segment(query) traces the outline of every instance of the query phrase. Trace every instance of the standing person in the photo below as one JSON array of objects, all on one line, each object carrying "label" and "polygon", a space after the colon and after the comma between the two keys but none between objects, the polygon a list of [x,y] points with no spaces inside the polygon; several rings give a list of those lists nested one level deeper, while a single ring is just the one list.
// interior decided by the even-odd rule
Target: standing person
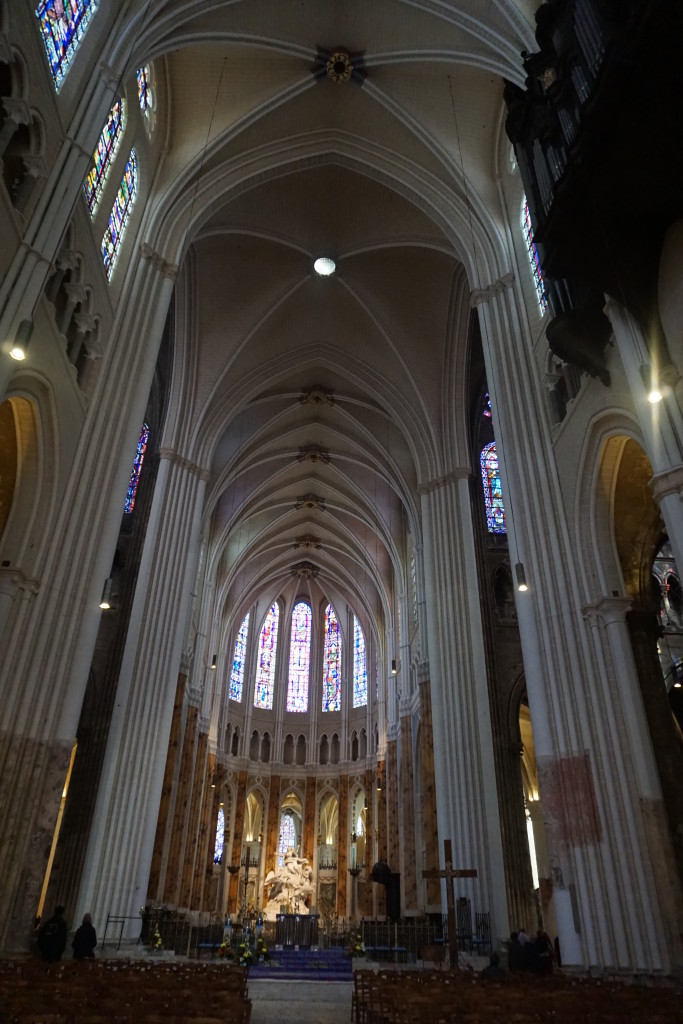
[{"label": "standing person", "polygon": [[86,958],[94,958],[94,949],[97,944],[96,932],[91,919],[91,915],[86,913],[83,918],[81,926],[75,932],[72,944],[74,959],[80,960]]},{"label": "standing person", "polygon": [[38,937],[38,946],[43,960],[47,962],[55,962],[60,960],[66,945],[68,928],[64,916],[64,907],[57,906],[52,916],[40,929]]}]

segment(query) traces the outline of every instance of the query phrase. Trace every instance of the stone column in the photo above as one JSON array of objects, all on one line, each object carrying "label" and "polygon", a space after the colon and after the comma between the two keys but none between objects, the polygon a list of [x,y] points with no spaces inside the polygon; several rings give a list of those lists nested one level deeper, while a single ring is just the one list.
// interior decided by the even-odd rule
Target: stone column
[{"label": "stone column", "polygon": [[180,899],[180,888],[182,873],[183,854],[188,828],[188,820],[193,772],[194,754],[197,738],[198,708],[194,703],[187,707],[185,722],[182,738],[182,748],[173,804],[173,819],[169,844],[168,858],[163,887],[163,901],[177,906]]},{"label": "stone column", "polygon": [[206,761],[205,775],[203,787],[203,796],[196,847],[195,865],[190,904],[191,910],[202,911],[205,885],[209,866],[213,866],[213,856],[215,841],[216,821],[220,789],[216,784],[216,754],[209,752]]},{"label": "stone column", "polygon": [[337,914],[344,919],[349,915],[350,909],[347,904],[348,855],[349,819],[349,788],[347,775],[340,775],[339,781],[338,832],[337,907]]},{"label": "stone column", "polygon": [[[246,807],[247,771],[239,771],[238,777],[235,814],[230,865],[239,865],[241,861],[244,820]],[[238,913],[242,909],[238,906],[240,871],[230,874],[230,879],[228,903],[228,914]]]},{"label": "stone column", "polygon": [[162,789],[147,896],[149,902],[163,902],[162,876],[166,875],[169,857],[167,835],[171,813],[173,786],[177,762],[180,751],[180,743],[182,731],[182,714],[187,674],[181,671],[178,676],[171,728]]},{"label": "stone column", "polygon": [[398,760],[397,741],[393,739],[387,742],[386,760],[385,797],[387,812],[386,818],[387,826],[386,852],[388,866],[393,873],[400,873],[401,868],[398,805]]},{"label": "stone column", "polygon": [[412,728],[412,715],[404,709],[400,722],[401,735],[400,746],[401,756],[400,760],[399,801],[401,817],[401,877],[404,914],[416,913],[417,907],[417,887],[415,837],[415,815]]},{"label": "stone column", "polygon": [[178,904],[181,909],[191,909],[193,883],[198,847],[198,837],[207,771],[208,737],[205,724],[200,715],[195,754],[191,793],[185,841],[182,873]]},{"label": "stone column", "polygon": [[271,776],[268,807],[268,812],[265,847],[265,870],[266,876],[270,871],[274,871],[276,866],[279,837],[279,817],[281,777],[277,775]]},{"label": "stone column", "polygon": [[[434,762],[433,731],[430,688],[429,679],[422,679],[419,684],[420,706],[421,783],[423,838],[426,870],[439,870],[438,827]],[[440,884],[437,879],[426,879],[426,892],[427,912],[437,912],[441,911],[441,899]]]},{"label": "stone column", "polygon": [[[387,789],[386,785],[387,765],[385,760],[377,760],[377,779],[382,788],[376,792],[377,812],[377,858],[388,863],[387,840]],[[386,888],[382,885],[371,883],[375,891],[376,911],[378,917],[386,915]]]},{"label": "stone column", "polygon": [[365,839],[365,861],[363,873],[364,887],[364,905],[359,907],[360,916],[373,917],[373,891],[374,885],[370,881],[370,875],[374,862],[374,824],[373,811],[374,803],[373,799],[374,775],[373,770],[366,770],[364,777],[364,783],[366,806],[365,826],[366,830]]},{"label": "stone column", "polygon": [[[455,868],[476,868],[477,877],[458,881],[458,894],[470,898],[473,912],[490,912],[492,935],[502,936],[509,933],[497,788],[492,766],[494,762],[480,598],[467,469],[458,469],[422,486],[422,501],[425,561],[425,578],[436,791],[440,853],[445,839],[451,839]],[[442,907],[446,903],[442,886]]]},{"label": "stone column", "polygon": [[315,842],[315,823],[316,801],[316,777],[310,777],[306,779],[303,830],[303,848],[302,855],[308,859],[311,864],[314,864]]},{"label": "stone column", "polygon": [[162,449],[161,457],[123,659],[79,901],[80,914],[88,908],[99,921],[111,912],[126,916],[137,912],[147,890],[173,710],[173,701],[195,571],[206,473],[176,454]]}]

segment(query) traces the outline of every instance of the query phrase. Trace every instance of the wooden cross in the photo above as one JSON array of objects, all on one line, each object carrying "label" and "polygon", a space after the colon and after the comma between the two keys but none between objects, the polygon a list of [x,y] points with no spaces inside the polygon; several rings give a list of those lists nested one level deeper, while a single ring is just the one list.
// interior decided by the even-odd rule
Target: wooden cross
[{"label": "wooden cross", "polygon": [[423,878],[437,878],[446,880],[448,920],[449,954],[451,969],[457,969],[458,963],[458,948],[454,890],[453,880],[457,878],[470,877],[477,877],[477,869],[453,869],[452,862],[452,845],[450,839],[445,839],[444,848],[445,870],[434,869],[422,871]]}]

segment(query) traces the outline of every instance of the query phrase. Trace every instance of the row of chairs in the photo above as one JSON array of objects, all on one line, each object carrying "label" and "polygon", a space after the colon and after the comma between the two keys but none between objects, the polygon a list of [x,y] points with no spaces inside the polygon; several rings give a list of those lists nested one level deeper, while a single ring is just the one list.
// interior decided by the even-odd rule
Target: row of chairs
[{"label": "row of chairs", "polygon": [[82,962],[68,962],[47,965],[37,961],[0,961],[0,1019],[5,1024],[251,1024],[251,1002],[248,998],[246,969],[226,965],[170,964],[160,962],[95,960]]},{"label": "row of chairs", "polygon": [[539,1022],[543,1024],[668,1024],[681,1018],[681,988],[628,986],[588,979],[581,981],[565,977],[509,979],[502,983],[486,981],[471,973],[444,971],[419,971],[359,970],[355,972],[351,1016],[352,1024],[489,1024],[493,1021]]}]

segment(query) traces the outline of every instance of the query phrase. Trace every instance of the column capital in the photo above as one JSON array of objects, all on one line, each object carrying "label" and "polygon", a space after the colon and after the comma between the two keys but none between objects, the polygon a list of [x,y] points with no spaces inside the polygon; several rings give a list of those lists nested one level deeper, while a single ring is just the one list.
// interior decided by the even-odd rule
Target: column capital
[{"label": "column capital", "polygon": [[582,614],[589,622],[596,622],[601,618],[606,626],[616,622],[624,622],[627,612],[632,608],[632,602],[630,598],[618,597],[600,597],[596,601],[582,607]]},{"label": "column capital", "polygon": [[508,272],[500,278],[489,285],[478,289],[473,289],[470,295],[470,308],[474,308],[484,303],[488,302],[497,295],[512,287],[515,277],[512,272]]},{"label": "column capital", "polygon": [[648,485],[651,491],[653,498],[659,506],[663,498],[673,494],[683,496],[683,465],[679,465],[659,473],[654,474],[651,478]]},{"label": "column capital", "polygon": [[23,571],[17,567],[8,566],[0,567],[0,593],[13,597],[19,590],[25,598],[30,597],[36,594],[40,587],[40,583],[37,579],[27,577]]},{"label": "column capital", "polygon": [[141,242],[139,251],[143,259],[147,261],[163,276],[171,280],[175,281],[179,268],[177,264],[168,260],[161,254],[155,250],[147,242]]},{"label": "column capital", "polygon": [[160,459],[165,460],[173,465],[185,470],[196,476],[201,481],[207,482],[210,477],[210,471],[202,467],[169,448],[162,447],[159,450]]},{"label": "column capital", "polygon": [[418,493],[421,495],[431,493],[449,484],[457,482],[464,479],[469,479],[471,475],[471,470],[467,467],[457,467],[450,472],[418,486]]},{"label": "column capital", "polygon": [[29,105],[27,101],[20,98],[2,97],[2,106],[5,111],[7,118],[12,120],[17,125],[30,125],[31,117]]}]

